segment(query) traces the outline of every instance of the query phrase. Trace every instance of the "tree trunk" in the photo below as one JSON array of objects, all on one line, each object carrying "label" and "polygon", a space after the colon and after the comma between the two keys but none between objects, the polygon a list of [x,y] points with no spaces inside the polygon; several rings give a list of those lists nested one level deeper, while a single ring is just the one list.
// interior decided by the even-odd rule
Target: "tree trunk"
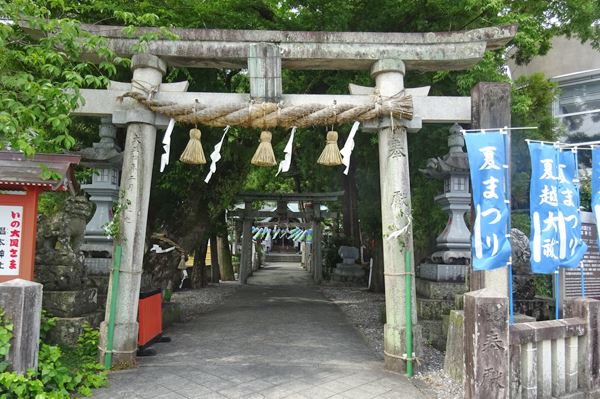
[{"label": "tree trunk", "polygon": [[191,276],[191,280],[192,288],[203,288],[207,286],[206,275],[206,255],[208,243],[208,237],[202,237],[197,244],[194,253],[194,265]]},{"label": "tree trunk", "polygon": [[220,261],[218,256],[218,252],[217,235],[213,234],[210,238],[211,258],[211,283],[219,283],[220,279]]},{"label": "tree trunk", "polygon": [[343,204],[343,229],[345,237],[350,239],[353,246],[360,248],[361,242],[358,213],[357,210],[358,205],[357,202],[357,190],[355,176],[355,163],[351,163],[349,173],[347,176],[343,176],[342,179],[344,191]]},{"label": "tree trunk", "polygon": [[229,243],[227,234],[225,234],[221,237],[217,237],[217,244],[218,260],[220,268],[221,274],[221,280],[226,281],[234,281],[234,273],[233,269],[231,252],[229,247]]},{"label": "tree trunk", "polygon": [[381,240],[376,240],[375,245],[371,252],[372,253],[373,265],[370,291],[375,292],[385,292],[384,268],[383,261],[383,245]]}]

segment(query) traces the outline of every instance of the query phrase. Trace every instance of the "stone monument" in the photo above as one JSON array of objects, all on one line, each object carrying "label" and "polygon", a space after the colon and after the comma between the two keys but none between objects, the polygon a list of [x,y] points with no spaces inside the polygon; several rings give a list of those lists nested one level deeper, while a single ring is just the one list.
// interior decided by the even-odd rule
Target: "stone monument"
[{"label": "stone monument", "polygon": [[463,151],[464,143],[460,125],[455,124],[450,128],[448,140],[449,152],[441,158],[432,158],[428,160],[426,169],[420,170],[428,176],[444,181],[444,192],[434,199],[449,216],[447,225],[436,240],[437,246],[429,261],[421,264],[417,268],[416,286],[417,296],[417,311],[424,335],[436,348],[444,350],[446,346],[447,324],[448,315],[455,306],[455,296],[464,293],[467,289],[465,282],[466,261],[470,258],[470,233],[464,221],[465,213],[470,210],[471,197],[469,189],[469,170],[467,154]]},{"label": "stone monument", "polygon": [[84,265],[84,257],[81,248],[87,220],[91,213],[92,205],[84,196],[68,197],[64,205],[64,209],[51,217],[40,216],[38,222],[35,273],[35,280],[43,285],[43,308],[52,316],[57,318],[56,325],[50,333],[50,339],[55,342],[70,345],[75,344],[85,322],[93,326],[98,326],[102,317],[102,312],[98,310],[97,289],[86,286],[86,271]]},{"label": "stone monument", "polygon": [[365,277],[365,270],[360,265],[356,264],[356,260],[360,258],[360,253],[357,248],[348,246],[341,246],[338,251],[338,253],[342,259],[342,263],[338,263],[333,271],[332,279],[335,281],[355,283],[364,283]]},{"label": "stone monument", "polygon": [[112,220],[113,204],[118,200],[119,192],[119,178],[122,161],[122,152],[115,142],[117,129],[111,122],[111,118],[101,118],[101,123],[99,131],[100,141],[79,152],[82,157],[82,165],[95,169],[89,184],[83,184],[82,189],[90,195],[90,200],[96,205],[96,209],[91,219],[86,226],[84,243],[81,248],[85,256],[84,264],[87,270],[88,286],[98,289],[98,302],[100,306],[104,306],[106,302],[109,275],[112,264],[113,239],[105,234],[104,226]]}]

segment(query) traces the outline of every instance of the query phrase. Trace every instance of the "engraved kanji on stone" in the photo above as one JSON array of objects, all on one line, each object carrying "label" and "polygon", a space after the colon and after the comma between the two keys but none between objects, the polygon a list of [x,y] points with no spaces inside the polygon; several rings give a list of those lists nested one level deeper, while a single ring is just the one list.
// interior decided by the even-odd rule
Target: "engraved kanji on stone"
[{"label": "engraved kanji on stone", "polygon": [[389,142],[389,150],[388,157],[390,158],[394,158],[405,157],[406,155],[406,151],[404,147],[403,140],[399,137],[395,135],[393,135]]},{"label": "engraved kanji on stone", "polygon": [[499,337],[499,333],[495,329],[491,329],[486,335],[485,340],[482,346],[482,352],[485,352],[489,350],[495,351],[498,350],[504,351],[506,349],[503,340]]},{"label": "engraved kanji on stone", "polygon": [[493,367],[485,368],[482,378],[481,385],[489,388],[489,390],[494,391],[498,391],[505,388],[501,382],[503,377],[503,372],[495,369]]}]

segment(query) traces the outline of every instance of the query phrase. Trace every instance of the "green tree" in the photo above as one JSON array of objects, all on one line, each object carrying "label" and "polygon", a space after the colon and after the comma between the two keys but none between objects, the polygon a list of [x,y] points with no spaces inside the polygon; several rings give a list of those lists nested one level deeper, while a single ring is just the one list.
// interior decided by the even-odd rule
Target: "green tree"
[{"label": "green tree", "polygon": [[[0,125],[8,133],[4,142],[18,148],[45,149],[54,140],[59,146],[72,145],[76,133],[68,130],[68,113],[76,103],[75,97],[77,87],[105,82],[101,75],[113,71],[109,63],[93,65],[76,61],[86,40],[102,44],[102,40],[85,35],[76,22],[128,25],[148,24],[188,28],[271,29],[321,31],[382,31],[401,32],[450,31],[516,23],[520,26],[510,54],[521,64],[547,52],[555,35],[575,36],[600,48],[600,3],[595,0],[538,0],[447,1],[443,0],[275,0],[146,0],[133,2],[122,0],[56,0],[48,2],[19,0],[11,3],[0,0],[10,20],[22,20],[21,14],[33,15],[41,22],[55,24],[45,29],[50,34],[38,41],[14,25],[3,25],[0,46],[9,55],[0,59],[11,68],[1,68],[2,99],[14,99],[0,109],[0,119],[17,115],[19,121]],[[202,182],[207,166],[194,167],[174,162],[164,174],[156,174],[154,178],[150,220],[152,228],[166,230],[185,241],[188,249],[199,248],[202,241],[215,230],[222,229],[222,209],[231,206],[238,189],[318,191],[337,190],[348,187],[339,169],[317,166],[315,162],[324,144],[325,128],[303,129],[297,133],[291,172],[275,177],[275,170],[250,167],[249,161],[257,144],[258,132],[235,128],[227,138],[217,173],[208,185]],[[425,254],[444,217],[434,206],[432,197],[439,189],[439,182],[429,180],[419,174],[418,169],[425,166],[427,158],[445,153],[446,126],[428,126],[409,138],[416,252]],[[361,229],[366,236],[379,239],[380,231],[377,150],[377,137],[360,133],[352,158],[359,216]],[[468,95],[473,85],[480,81],[508,81],[503,68],[507,49],[487,52],[483,60],[468,71],[410,72],[406,77],[406,87],[432,85],[431,95]],[[541,77],[515,82],[513,96],[513,120],[515,124],[540,124],[543,128],[538,132],[524,132],[512,141],[534,136],[551,137],[553,126],[547,105],[556,90]],[[366,71],[283,71],[284,93],[347,93],[348,82],[372,85],[372,80]],[[238,70],[199,70],[171,68],[168,80],[190,80],[190,91],[247,92],[248,84],[246,76]],[[58,65],[51,54],[65,54],[69,62],[60,67],[60,78],[47,79],[45,70],[22,60],[32,46],[42,46],[44,57],[50,57],[49,65]],[[13,105],[15,96],[10,90],[23,94],[19,104],[49,104],[56,94],[68,97],[54,110],[45,113],[42,119],[21,116],[30,114]],[[45,92],[35,99],[28,99],[27,82],[42,83],[50,79],[53,89],[74,86],[74,92]],[[203,128],[203,144],[207,154],[220,138],[221,130]],[[182,150],[187,140],[187,128],[180,127],[174,132],[173,158]],[[273,144],[277,157],[281,154],[289,133],[274,130]],[[54,22],[44,20],[49,15],[64,23],[64,34]],[[342,143],[350,127],[337,126]],[[30,127],[44,132],[19,136]],[[80,79],[65,75],[64,70],[78,72]],[[156,37],[144,36],[139,50],[144,51],[143,43]],[[17,78],[23,70],[29,74],[27,79]],[[9,106],[19,112],[2,112]],[[134,35],[136,29],[129,27],[126,31]],[[107,52],[104,57],[109,61],[113,55]],[[19,90],[6,85],[3,81],[8,81]],[[3,70],[15,71],[13,76]]]}]

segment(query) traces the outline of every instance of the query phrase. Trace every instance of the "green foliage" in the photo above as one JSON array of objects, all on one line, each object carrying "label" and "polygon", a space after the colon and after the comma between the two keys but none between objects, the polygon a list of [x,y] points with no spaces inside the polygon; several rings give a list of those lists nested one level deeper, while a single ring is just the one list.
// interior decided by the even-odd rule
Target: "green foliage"
[{"label": "green foliage", "polygon": [[[119,67],[128,63],[106,49],[105,40],[86,34],[80,27],[79,22],[121,25],[125,33],[138,40],[134,51],[146,52],[152,40],[177,38],[170,30],[164,27],[153,33],[138,29],[140,25],[191,28],[267,29],[321,31],[378,31],[401,32],[451,31],[517,23],[519,30],[509,49],[488,51],[481,62],[467,71],[411,72],[406,76],[406,87],[432,86],[431,95],[466,95],[478,81],[509,81],[503,70],[506,54],[522,63],[547,52],[555,35],[574,35],[600,48],[600,3],[596,0],[504,0],[478,1],[410,0],[233,0],[211,1],[181,0],[147,0],[134,2],[121,0],[57,0],[45,2],[33,0],[0,0],[1,12],[11,20],[24,20],[45,33],[39,41],[18,25],[0,24],[0,146],[21,149],[28,153],[70,148],[90,138],[88,133],[74,127],[68,115],[78,102],[78,88],[102,86],[110,75],[127,77]],[[223,229],[223,209],[231,207],[239,190],[276,191],[336,191],[342,189],[344,181],[339,168],[329,168],[314,164],[324,146],[325,128],[308,128],[297,131],[290,172],[275,177],[275,169],[250,166],[249,162],[257,145],[258,132],[233,127],[224,144],[216,173],[208,185],[203,181],[209,166],[191,166],[174,161],[163,174],[154,173],[149,216],[149,229],[165,231],[178,238],[188,251],[214,230]],[[447,127],[427,127],[409,138],[415,255],[426,252],[445,223],[446,215],[433,204],[433,197],[441,191],[440,182],[423,177],[417,170],[425,166],[427,159],[446,153]],[[552,138],[556,128],[549,105],[557,89],[540,75],[515,82],[513,93],[513,125],[540,125],[540,131],[513,132],[513,180],[519,206],[527,203],[528,157],[523,138]],[[380,202],[376,135],[358,134],[352,158],[358,195],[358,211],[362,233],[369,238],[381,238]],[[283,71],[284,93],[347,93],[347,82],[374,85],[367,71]],[[228,92],[248,92],[248,76],[238,70],[209,70],[170,68],[166,81],[189,80],[191,91]],[[171,143],[172,154],[180,154],[188,140],[188,127],[176,126]],[[202,142],[207,155],[221,138],[222,129],[203,128]],[[278,160],[289,135],[288,131],[274,130],[273,146]],[[95,52],[103,60],[95,65],[80,61],[82,53]],[[342,144],[350,127],[337,126]]]},{"label": "green foliage", "polygon": [[56,214],[60,211],[64,209],[66,200],[70,194],[67,192],[44,192],[39,195],[38,206],[38,210],[39,214],[51,217]]},{"label": "green foliage", "polygon": [[[0,309],[0,372],[0,399],[69,399],[75,394],[82,396],[91,396],[92,389],[104,386],[107,381],[106,374],[101,365],[96,362],[97,357],[98,331],[86,325],[71,355],[71,367],[66,366],[68,358],[59,347],[40,342],[38,370],[29,369],[25,375],[19,375],[13,372],[6,371],[7,364],[5,357],[9,350],[12,337],[12,326],[4,316],[4,312]],[[42,340],[53,324],[54,319],[49,319],[44,316],[42,320],[41,334]]]},{"label": "green foliage", "polygon": [[0,309],[0,372],[4,372],[7,368],[9,364],[6,360],[6,355],[8,354],[10,347],[10,341],[12,338],[13,325],[7,318],[3,309]]},{"label": "green foliage", "polygon": [[111,220],[104,227],[105,233],[107,237],[110,237],[118,241],[122,239],[120,230],[122,214],[128,207],[130,205],[130,201],[126,199],[123,189],[120,192],[119,200],[114,204],[113,209],[113,216]]},{"label": "green foliage", "polygon": [[542,274],[535,274],[534,279],[535,295],[540,297],[553,298],[552,275]]},{"label": "green foliage", "polygon": [[[0,113],[0,148],[12,148],[31,154],[37,151],[46,152],[72,148],[76,141],[70,129],[71,125],[70,113],[80,101],[79,89],[86,87],[106,87],[109,77],[115,73],[115,63],[121,62],[106,46],[106,40],[89,34],[81,30],[78,22],[72,18],[64,17],[48,19],[53,15],[51,9],[66,11],[59,1],[43,2],[31,0],[0,0],[0,13],[9,23],[0,23]],[[101,62],[97,64],[80,60],[83,54],[94,52]],[[23,25],[41,31],[41,37],[34,37]]]},{"label": "green foliage", "polygon": [[528,236],[531,228],[530,227],[531,225],[529,213],[521,212],[511,212],[511,227],[519,230]]}]

